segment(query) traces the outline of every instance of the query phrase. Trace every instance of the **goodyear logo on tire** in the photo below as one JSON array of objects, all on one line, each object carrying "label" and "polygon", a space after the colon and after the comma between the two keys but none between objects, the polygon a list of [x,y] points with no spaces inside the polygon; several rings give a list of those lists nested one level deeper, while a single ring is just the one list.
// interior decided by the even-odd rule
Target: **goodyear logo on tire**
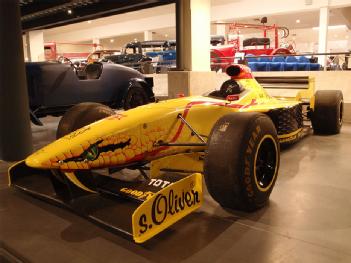
[{"label": "goodyear logo on tire", "polygon": [[195,173],[170,185],[155,194],[141,205],[137,209],[133,214],[132,220],[133,236],[135,242],[140,243],[144,242],[165,229],[196,209],[200,207],[202,203],[202,175],[198,173]]}]

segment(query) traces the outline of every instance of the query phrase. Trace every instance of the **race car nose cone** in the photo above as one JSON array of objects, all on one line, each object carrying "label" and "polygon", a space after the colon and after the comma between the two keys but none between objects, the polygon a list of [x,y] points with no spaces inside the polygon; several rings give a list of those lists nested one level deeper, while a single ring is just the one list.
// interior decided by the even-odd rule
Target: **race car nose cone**
[{"label": "race car nose cone", "polygon": [[25,161],[26,165],[30,167],[37,168],[53,168],[51,164],[45,155],[39,152],[35,152],[35,153],[26,158]]},{"label": "race car nose cone", "polygon": [[35,168],[41,168],[41,163],[37,158],[33,158],[31,155],[30,157],[26,158],[25,162],[27,166]]}]

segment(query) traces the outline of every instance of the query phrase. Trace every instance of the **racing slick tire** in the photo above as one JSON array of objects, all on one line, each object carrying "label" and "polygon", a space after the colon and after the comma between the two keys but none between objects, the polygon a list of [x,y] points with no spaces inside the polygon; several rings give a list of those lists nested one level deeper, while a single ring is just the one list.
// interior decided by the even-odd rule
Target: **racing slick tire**
[{"label": "racing slick tire", "polygon": [[315,93],[315,97],[314,106],[311,117],[312,126],[316,134],[339,134],[342,126],[343,120],[343,93],[339,90],[320,90]]},{"label": "racing slick tire", "polygon": [[274,186],[278,173],[280,158],[280,152],[279,143],[275,126],[269,117],[260,113],[231,113],[220,118],[213,127],[210,134],[204,162],[204,175],[208,191],[215,200],[224,207],[245,211],[254,211],[264,206],[267,202]]},{"label": "racing slick tire", "polygon": [[102,104],[90,102],[84,102],[86,103],[81,103],[74,106],[67,111],[64,115],[59,122],[58,127],[56,133],[56,140],[80,128],[99,120],[112,115],[116,113],[110,108]]},{"label": "racing slick tire", "polygon": [[124,110],[132,109],[133,108],[143,105],[148,104],[150,101],[148,97],[148,95],[144,88],[141,86],[136,85],[131,87],[130,87],[126,95],[124,100],[123,105]]},{"label": "racing slick tire", "polygon": [[[60,120],[56,134],[56,138],[58,139],[78,129],[109,116],[110,116],[116,113],[109,107],[105,105],[98,103],[88,102],[84,102],[76,105],[69,109]],[[97,176],[89,170],[76,170],[75,173],[76,178],[85,186],[90,189],[95,190],[97,186],[105,182],[104,178],[100,176]],[[53,175],[60,181],[65,181],[61,178],[65,176],[59,171],[52,171]]]}]

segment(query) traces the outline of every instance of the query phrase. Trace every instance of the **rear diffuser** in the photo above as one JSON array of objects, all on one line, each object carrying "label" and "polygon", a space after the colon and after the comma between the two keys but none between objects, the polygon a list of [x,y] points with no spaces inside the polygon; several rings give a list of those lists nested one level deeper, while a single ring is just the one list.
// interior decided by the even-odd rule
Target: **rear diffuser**
[{"label": "rear diffuser", "polygon": [[[101,175],[95,175],[88,187],[94,191],[86,191],[71,182],[65,174],[58,171],[44,170],[29,167],[22,161],[9,168],[9,184],[15,188],[55,205],[66,208],[113,232],[117,232],[133,238],[135,242],[140,243],[144,242],[201,206],[202,202],[202,174],[194,173],[186,176],[178,174],[166,174],[153,179],[148,179],[138,182],[127,182]],[[92,178],[84,178],[85,183]],[[96,181],[100,182],[94,185]]]}]

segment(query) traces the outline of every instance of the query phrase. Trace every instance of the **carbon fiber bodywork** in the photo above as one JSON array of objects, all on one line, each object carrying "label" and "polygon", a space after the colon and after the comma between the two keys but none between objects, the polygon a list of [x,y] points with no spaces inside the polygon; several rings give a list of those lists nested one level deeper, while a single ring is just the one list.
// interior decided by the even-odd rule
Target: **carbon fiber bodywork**
[{"label": "carbon fiber bodywork", "polygon": [[276,127],[278,136],[282,142],[292,142],[299,138],[299,136],[296,136],[299,131],[302,131],[303,126],[302,103],[291,107],[275,109],[268,112],[268,115],[272,120]]}]

